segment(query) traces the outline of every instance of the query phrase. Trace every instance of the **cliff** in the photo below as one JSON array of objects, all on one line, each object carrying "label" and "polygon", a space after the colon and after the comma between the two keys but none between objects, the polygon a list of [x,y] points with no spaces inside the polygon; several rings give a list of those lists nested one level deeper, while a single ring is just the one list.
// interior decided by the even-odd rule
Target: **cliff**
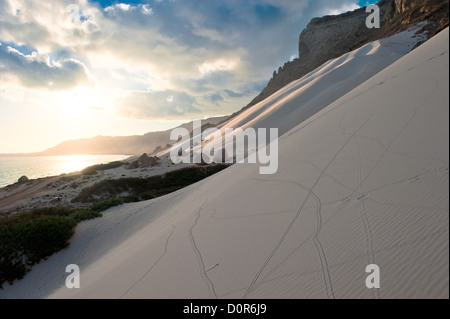
[{"label": "cliff", "polygon": [[366,20],[369,15],[363,8],[336,16],[328,16],[312,19],[306,28],[301,34],[299,40],[299,58],[287,63],[276,71],[266,87],[254,100],[235,115],[268,97],[291,82],[304,76],[329,60],[335,58],[360,47],[370,42],[388,37],[404,31],[424,20],[429,22],[424,28],[429,39],[449,25],[449,0],[383,0],[378,3],[380,9],[381,29],[370,29],[366,27]]}]

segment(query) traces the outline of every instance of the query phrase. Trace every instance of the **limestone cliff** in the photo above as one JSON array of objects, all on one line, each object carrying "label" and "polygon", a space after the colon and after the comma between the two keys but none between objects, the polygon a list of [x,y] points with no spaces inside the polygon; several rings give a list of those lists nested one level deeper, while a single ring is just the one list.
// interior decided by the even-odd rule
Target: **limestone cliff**
[{"label": "limestone cliff", "polygon": [[363,8],[336,16],[328,16],[312,19],[300,36],[299,43],[299,58],[287,63],[276,72],[270,80],[267,86],[245,109],[263,100],[291,82],[300,78],[329,60],[340,56],[373,41],[391,36],[407,29],[422,21],[430,22],[425,28],[430,38],[449,25],[449,0],[383,0],[378,3],[380,9],[381,29],[370,29],[366,27],[366,20],[369,14]]}]

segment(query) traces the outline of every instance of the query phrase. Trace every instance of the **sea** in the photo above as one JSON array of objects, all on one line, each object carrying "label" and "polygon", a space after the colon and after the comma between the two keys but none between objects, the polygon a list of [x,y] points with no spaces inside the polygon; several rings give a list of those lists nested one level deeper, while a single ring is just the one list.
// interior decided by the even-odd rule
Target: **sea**
[{"label": "sea", "polygon": [[52,156],[30,157],[0,157],[0,189],[11,184],[16,183],[21,176],[26,176],[31,179],[41,178],[51,176],[57,176],[66,173],[70,173],[80,171],[89,166],[100,164],[104,164],[115,161],[121,161],[130,157],[127,155],[103,155],[99,156],[83,155],[77,155],[73,156]]}]

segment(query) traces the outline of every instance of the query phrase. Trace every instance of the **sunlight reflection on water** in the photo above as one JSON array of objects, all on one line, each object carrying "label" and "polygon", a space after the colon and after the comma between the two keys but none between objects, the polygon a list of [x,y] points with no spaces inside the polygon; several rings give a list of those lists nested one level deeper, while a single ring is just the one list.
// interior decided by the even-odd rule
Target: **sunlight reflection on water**
[{"label": "sunlight reflection on water", "polygon": [[130,157],[125,155],[103,155],[99,156],[83,155],[73,155],[71,156],[59,156],[37,157],[8,157],[0,158],[0,187],[15,183],[20,177],[24,175],[31,179],[57,175],[79,171],[89,166],[99,164],[122,160]]}]

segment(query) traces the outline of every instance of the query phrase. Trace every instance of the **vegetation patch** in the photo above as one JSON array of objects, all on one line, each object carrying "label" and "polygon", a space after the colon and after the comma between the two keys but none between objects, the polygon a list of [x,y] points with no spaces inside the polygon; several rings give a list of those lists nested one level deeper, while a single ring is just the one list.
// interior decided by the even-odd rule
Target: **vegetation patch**
[{"label": "vegetation patch", "polygon": [[159,197],[171,193],[208,177],[228,167],[230,165],[220,164],[215,165],[202,167],[193,167],[185,168],[167,173],[162,175],[145,178],[123,178],[115,180],[104,180],[82,190],[80,194],[72,200],[72,202],[91,203],[101,202],[105,206],[105,201],[112,200],[119,204],[136,201],[147,200]]},{"label": "vegetation patch", "polygon": [[112,162],[105,164],[101,164],[90,166],[84,169],[81,173],[84,175],[93,175],[97,174],[98,171],[102,171],[112,169],[123,166],[126,163],[119,161],[114,161],[116,162]]},{"label": "vegetation patch", "polygon": [[[185,168],[158,176],[146,178],[124,178],[116,180],[104,180],[82,190],[73,202],[93,203],[89,209],[72,209],[63,207],[41,208],[0,219],[0,290],[5,282],[11,284],[18,279],[22,279],[29,270],[36,264],[68,246],[70,238],[74,235],[76,225],[83,220],[93,219],[102,216],[101,212],[113,207],[126,203],[151,199],[171,193],[208,177],[228,167],[230,165],[218,164],[210,166]],[[104,165],[96,165],[86,169],[89,175],[95,171],[109,169],[123,165],[122,161]]]},{"label": "vegetation patch", "polygon": [[23,278],[26,273],[30,270],[32,266],[47,258],[56,252],[67,247],[70,239],[73,235],[77,224],[81,221],[101,217],[101,213],[89,210],[78,210],[60,207],[56,208],[43,208],[0,219],[0,289],[5,282],[12,284],[14,280]]},{"label": "vegetation patch", "polygon": [[130,201],[126,201],[122,198],[112,198],[110,199],[99,201],[91,205],[90,210],[96,212],[102,212],[112,207],[113,207],[124,204],[125,202],[129,202]]}]

